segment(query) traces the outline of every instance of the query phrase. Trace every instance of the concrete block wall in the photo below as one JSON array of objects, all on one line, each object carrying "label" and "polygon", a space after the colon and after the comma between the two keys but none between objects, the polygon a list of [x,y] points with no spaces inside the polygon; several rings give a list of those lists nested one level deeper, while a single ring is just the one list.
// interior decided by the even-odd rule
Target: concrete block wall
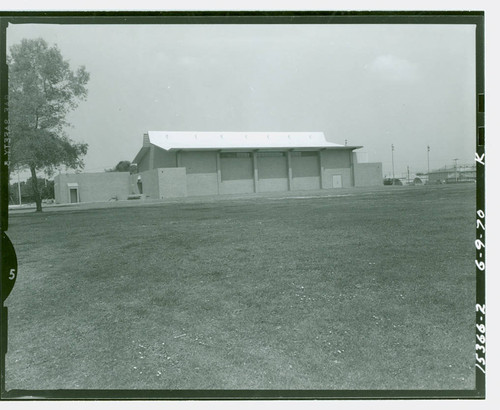
[{"label": "concrete block wall", "polygon": [[173,168],[177,167],[176,153],[174,152],[168,151],[152,146],[153,164],[153,168]]},{"label": "concrete block wall", "polygon": [[179,162],[178,166],[186,168],[186,175],[187,195],[191,196],[214,195],[218,194],[217,153],[212,151],[200,151],[196,152],[184,151],[179,154]]},{"label": "concrete block wall", "polygon": [[286,156],[278,157],[261,157],[257,155],[258,181],[257,185],[258,189],[258,192],[265,192],[288,191],[288,169]]},{"label": "concrete block wall", "polygon": [[304,177],[297,177],[293,176],[292,181],[292,185],[291,183],[292,190],[311,190],[320,189],[320,177],[318,176]]},{"label": "concrete block wall", "polygon": [[288,190],[288,178],[260,178],[259,176],[257,192],[280,192]]},{"label": "concrete block wall", "polygon": [[352,177],[350,168],[325,168],[323,172],[322,183],[322,189],[333,189],[333,175],[341,175],[342,181],[342,188],[349,187],[353,187]]},{"label": "concrete block wall", "polygon": [[315,155],[309,156],[299,156],[291,155],[292,175],[292,181],[291,186],[292,190],[307,190],[320,189],[320,170],[319,155],[316,151]]},{"label": "concrete block wall", "polygon": [[342,179],[342,187],[350,187],[354,185],[352,180],[351,157],[351,150],[341,150],[337,151],[333,150],[326,150],[321,152],[321,164],[323,169],[322,178],[322,189],[333,189],[333,175],[340,175]]},{"label": "concrete block wall", "polygon": [[123,172],[102,172],[100,173],[59,174],[55,178],[55,198],[57,203],[70,203],[68,183],[78,184],[78,192],[79,202],[101,202],[108,201],[115,196],[119,200],[127,199],[129,192],[129,173]]},{"label": "concrete block wall", "polygon": [[253,180],[253,162],[251,156],[247,157],[243,157],[227,158],[221,157],[220,161],[221,173],[221,181],[244,180]]},{"label": "concrete block wall", "polygon": [[254,191],[254,184],[253,180],[243,180],[221,181],[219,188],[219,194],[224,195],[232,194],[236,194],[253,193]]},{"label": "concrete block wall", "polygon": [[354,172],[355,186],[360,187],[372,186],[376,186],[383,185],[382,164],[380,163],[355,163],[354,166]]},{"label": "concrete block wall", "polygon": [[143,194],[146,198],[159,199],[159,185],[158,170],[155,169],[146,171],[140,173],[142,184]]},{"label": "concrete block wall", "polygon": [[183,168],[157,168],[158,175],[159,195],[159,199],[173,198],[180,197],[185,197],[187,193],[186,169],[182,167]]},{"label": "concrete block wall", "polygon": [[254,193],[253,167],[253,160],[251,156],[246,158],[244,157],[228,158],[220,157],[220,168],[221,178],[219,182],[219,194],[233,194]]},{"label": "concrete block wall", "polygon": [[63,202],[62,197],[63,196],[65,191],[63,190],[61,179],[63,174],[59,174],[54,177],[54,190],[55,202],[57,203],[67,203],[68,201],[67,197],[68,199],[69,192],[67,193],[66,194],[64,202]]},{"label": "concrete block wall", "polygon": [[325,150],[321,152],[322,158],[322,166],[325,168],[335,169],[344,168],[350,168],[351,164],[351,151],[346,149],[339,150]]}]

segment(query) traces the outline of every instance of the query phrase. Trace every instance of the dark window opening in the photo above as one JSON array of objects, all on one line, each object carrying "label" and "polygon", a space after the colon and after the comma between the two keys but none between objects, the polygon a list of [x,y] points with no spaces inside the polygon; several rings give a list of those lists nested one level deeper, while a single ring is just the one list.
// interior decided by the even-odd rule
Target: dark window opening
[{"label": "dark window opening", "polygon": [[220,158],[249,158],[251,157],[251,153],[247,152],[223,152],[225,153],[220,153]]},{"label": "dark window opening", "polygon": [[292,151],[292,156],[297,157],[309,157],[318,156],[318,152],[316,151]]},{"label": "dark window opening", "polygon": [[257,153],[257,156],[260,157],[284,157],[285,155],[285,153],[284,152],[270,151],[268,152],[261,152]]}]

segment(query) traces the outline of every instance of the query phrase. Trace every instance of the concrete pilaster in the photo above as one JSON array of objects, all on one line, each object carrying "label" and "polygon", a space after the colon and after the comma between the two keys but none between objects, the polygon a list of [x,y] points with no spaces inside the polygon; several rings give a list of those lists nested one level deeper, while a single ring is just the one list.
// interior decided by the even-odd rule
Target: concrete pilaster
[{"label": "concrete pilaster", "polygon": [[221,177],[221,168],[220,153],[221,152],[217,151],[216,156],[216,163],[217,181],[217,193],[220,194]]},{"label": "concrete pilaster", "polygon": [[254,192],[257,193],[258,191],[258,166],[257,162],[258,162],[257,158],[257,154],[254,150],[252,153],[253,172],[254,188]]},{"label": "concrete pilaster", "polygon": [[351,186],[355,186],[355,166],[354,155],[355,155],[353,151],[351,151],[350,154],[350,159],[351,177]]},{"label": "concrete pilaster", "polygon": [[322,161],[322,156],[323,150],[320,150],[318,153],[319,165],[319,173],[320,189],[324,189],[323,183],[324,177],[324,167]]},{"label": "concrete pilaster", "polygon": [[291,151],[287,151],[287,168],[288,174],[287,172],[288,180],[288,189],[290,192],[293,188],[293,184],[292,165],[292,160]]}]

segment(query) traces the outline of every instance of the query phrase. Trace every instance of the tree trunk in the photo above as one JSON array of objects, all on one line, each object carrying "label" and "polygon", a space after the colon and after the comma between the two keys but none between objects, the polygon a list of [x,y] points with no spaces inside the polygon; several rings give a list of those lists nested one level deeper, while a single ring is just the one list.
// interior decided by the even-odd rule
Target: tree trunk
[{"label": "tree trunk", "polygon": [[32,187],[36,204],[36,212],[42,212],[42,202],[40,193],[38,187],[38,182],[35,167],[32,166],[30,167],[32,179]]}]

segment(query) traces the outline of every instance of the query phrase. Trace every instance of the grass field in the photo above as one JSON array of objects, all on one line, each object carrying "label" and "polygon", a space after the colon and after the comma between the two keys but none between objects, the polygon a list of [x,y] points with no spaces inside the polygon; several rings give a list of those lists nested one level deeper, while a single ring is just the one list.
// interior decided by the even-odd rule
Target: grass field
[{"label": "grass field", "polygon": [[171,203],[83,210],[67,208],[54,212],[11,214],[8,233],[17,251],[20,268],[16,285],[6,304],[9,308],[9,349],[6,367],[6,389],[474,389],[475,275],[474,263],[475,187],[471,185],[426,187],[392,187],[374,192],[352,191],[352,195],[306,199],[253,198],[191,203]]}]

